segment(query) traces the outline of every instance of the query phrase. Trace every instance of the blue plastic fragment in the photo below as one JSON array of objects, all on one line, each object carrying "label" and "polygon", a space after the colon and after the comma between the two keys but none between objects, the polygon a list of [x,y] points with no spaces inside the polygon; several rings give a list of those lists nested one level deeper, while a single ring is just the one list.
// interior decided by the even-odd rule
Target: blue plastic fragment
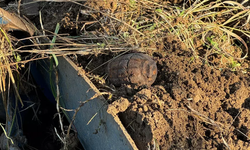
[{"label": "blue plastic fragment", "polygon": [[3,25],[8,24],[8,21],[3,19],[1,15],[0,18],[0,24],[5,24]]},{"label": "blue plastic fragment", "polygon": [[45,83],[47,83],[43,77],[40,71],[38,70],[36,62],[31,62],[31,68],[30,66],[31,72],[31,73],[37,84],[38,85],[39,85],[42,91],[46,97],[48,100],[49,98],[49,101],[55,104],[56,104],[55,98],[54,97],[49,87],[50,86]]}]

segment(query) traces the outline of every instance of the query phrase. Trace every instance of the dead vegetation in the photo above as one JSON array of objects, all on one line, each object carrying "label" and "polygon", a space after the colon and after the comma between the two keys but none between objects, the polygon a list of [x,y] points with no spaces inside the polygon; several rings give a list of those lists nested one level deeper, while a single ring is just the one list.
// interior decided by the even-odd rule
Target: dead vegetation
[{"label": "dead vegetation", "polygon": [[[21,104],[22,102],[18,95],[18,87],[16,83],[20,66],[32,61],[40,59],[52,58],[56,64],[56,56],[69,55],[77,59],[77,55],[85,55],[96,56],[108,54],[114,57],[122,53],[134,50],[146,53],[150,55],[157,54],[163,57],[169,54],[162,49],[169,49],[165,42],[168,37],[176,37],[182,46],[193,54],[189,61],[200,60],[205,64],[217,69],[227,69],[244,73],[249,75],[249,65],[250,27],[250,9],[248,0],[238,1],[208,0],[189,0],[169,2],[170,1],[146,0],[115,0],[117,1],[109,0],[101,2],[97,0],[78,1],[68,0],[69,5],[80,6],[78,10],[69,7],[64,16],[55,21],[58,25],[54,24],[55,30],[48,30],[45,28],[50,16],[43,16],[43,9],[41,9],[39,20],[36,24],[38,29],[36,35],[22,39],[12,39],[2,27],[1,30],[1,77],[0,81],[1,85],[1,93],[5,108],[7,111],[8,97],[11,86],[14,90]],[[207,123],[219,129],[225,146],[230,149],[222,133],[221,124],[214,121],[206,116],[187,106],[192,114]],[[69,138],[69,128],[66,135],[61,124],[61,128],[64,138],[57,133],[57,135],[64,144],[64,149],[67,149],[66,136]],[[21,44],[21,46],[16,46],[25,39],[31,41],[30,45]],[[70,32],[76,30],[77,35],[73,36],[69,33],[65,33],[64,30]],[[88,74],[88,76],[103,80],[103,78],[96,75]],[[29,53],[30,55],[23,58],[18,54]],[[59,2],[51,0],[50,2],[44,1],[41,3],[48,3]],[[71,8],[74,12],[75,16],[71,16]],[[94,68],[86,70],[91,73]],[[57,105],[57,110],[60,115],[60,110]],[[14,46],[11,41],[15,41]],[[61,3],[67,3],[62,0]],[[49,10],[54,14],[53,10]]]}]

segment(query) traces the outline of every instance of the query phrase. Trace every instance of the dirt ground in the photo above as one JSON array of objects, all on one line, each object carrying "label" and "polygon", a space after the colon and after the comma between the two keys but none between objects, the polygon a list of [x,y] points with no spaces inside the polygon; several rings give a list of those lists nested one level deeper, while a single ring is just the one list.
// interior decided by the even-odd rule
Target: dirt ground
[{"label": "dirt ground", "polygon": [[[216,67],[200,59],[195,59],[192,51],[188,50],[174,37],[169,37],[164,39],[161,43],[156,43],[157,51],[152,53],[153,59],[157,62],[158,72],[157,79],[151,87],[144,88],[128,93],[122,88],[118,88],[111,94],[115,95],[109,105],[108,112],[114,115],[119,115],[122,122],[140,150],[152,149],[171,150],[184,150],[188,149],[192,150],[211,149],[223,150],[229,147],[233,150],[245,150],[250,149],[250,121],[249,117],[250,113],[250,74],[239,71],[231,71],[222,67]],[[74,57],[74,61],[80,66],[87,70],[93,69],[112,58],[113,53],[108,55],[106,54],[95,56],[82,56]],[[61,9],[57,11],[64,15],[58,16],[66,31],[77,33],[75,26],[84,24],[84,20],[89,20],[80,16],[80,20],[75,16],[79,15],[65,12],[61,13]],[[102,67],[96,70],[97,74],[88,75],[101,91],[105,87],[95,82],[95,75],[104,76],[106,67]],[[55,28],[55,22],[59,21],[51,19],[56,17],[49,14],[43,14],[51,17],[44,18],[44,22],[51,22],[45,24],[45,29],[52,30]],[[65,5],[59,3],[56,8],[61,8],[69,10]],[[216,62],[218,58],[214,56],[208,59]],[[73,8],[79,10],[80,6]],[[107,87],[111,85],[107,81]],[[50,13],[46,10],[45,13]],[[90,59],[93,62],[89,63]]]},{"label": "dirt ground", "polygon": [[[250,112],[250,75],[225,69],[216,69],[202,61],[198,59],[193,59],[193,54],[177,41],[173,38],[169,38],[159,45],[159,52],[152,53],[154,60],[157,61],[158,71],[158,75],[154,84],[150,87],[137,90],[131,95],[131,93],[124,92],[124,88],[117,88],[113,101],[109,106],[108,112],[114,115],[118,114],[122,122],[140,150],[158,147],[163,150],[172,149],[190,149],[194,150],[207,149],[215,149],[222,150],[228,148],[241,150],[250,148],[249,138],[250,134],[249,130],[250,126],[250,122],[249,118]],[[103,55],[100,57],[80,57],[77,59],[84,60],[80,63],[84,66],[88,60],[93,59],[93,61],[89,67],[94,68],[106,61],[110,56]],[[96,72],[103,72],[103,69]],[[100,90],[104,89],[100,86]]]}]

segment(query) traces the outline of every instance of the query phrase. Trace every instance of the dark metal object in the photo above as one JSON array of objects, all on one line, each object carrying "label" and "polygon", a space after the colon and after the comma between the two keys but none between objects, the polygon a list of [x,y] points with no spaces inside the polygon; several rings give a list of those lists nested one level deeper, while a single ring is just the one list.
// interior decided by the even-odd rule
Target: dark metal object
[{"label": "dark metal object", "polygon": [[130,53],[132,54],[127,54],[117,58],[109,63],[107,67],[107,71],[109,75],[109,81],[116,86],[120,86],[123,84],[135,86],[142,86],[144,85],[151,86],[155,80],[157,76],[157,68],[156,63],[152,58],[145,54],[139,53]]}]

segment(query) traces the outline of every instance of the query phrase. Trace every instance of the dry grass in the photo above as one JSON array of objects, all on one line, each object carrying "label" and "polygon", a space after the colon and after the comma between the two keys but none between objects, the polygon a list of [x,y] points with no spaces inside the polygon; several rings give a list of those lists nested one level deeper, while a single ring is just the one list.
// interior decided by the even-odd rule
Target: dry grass
[{"label": "dry grass", "polygon": [[109,35],[114,35],[120,39],[123,39],[130,47],[137,48],[143,48],[144,51],[150,54],[156,51],[158,47],[164,43],[165,38],[171,36],[177,36],[187,49],[191,50],[196,58],[202,59],[208,63],[212,62],[212,56],[217,55],[220,59],[222,64],[226,67],[234,70],[248,57],[248,46],[246,40],[250,38],[249,26],[250,16],[250,9],[246,2],[238,3],[234,1],[220,1],[222,0],[212,1],[207,0],[199,1],[194,1],[182,6],[174,6],[166,2],[151,1],[145,0],[139,1],[131,0],[126,2],[118,1],[105,1],[101,6],[97,5],[97,1],[88,1],[85,5],[89,6],[89,11],[84,10],[84,14],[92,15],[101,24],[103,31]]},{"label": "dry grass", "polygon": [[[55,54],[59,55],[74,54],[79,54],[84,55],[93,54],[97,55],[103,53],[110,52],[118,53],[127,49],[131,49],[139,51],[143,51],[151,55],[155,52],[159,51],[159,47],[166,46],[164,43],[165,39],[173,36],[178,38],[186,48],[193,52],[195,58],[203,59],[205,62],[218,68],[224,67],[234,70],[238,70],[243,67],[240,65],[244,62],[248,55],[248,44],[247,42],[250,38],[249,26],[250,16],[250,9],[246,1],[240,3],[233,1],[223,1],[219,0],[211,1],[207,0],[199,1],[187,1],[181,5],[173,5],[166,1],[154,1],[144,0],[138,1],[134,0],[126,1],[113,0],[101,2],[92,0],[82,4],[79,2],[73,1],[71,2],[83,6],[83,8],[78,14],[90,16],[93,20],[85,22],[84,26],[79,26],[75,22],[75,27],[79,32],[79,36],[72,37],[67,35],[57,35],[56,47],[52,50],[51,49],[41,48],[30,50],[23,50],[15,49],[19,52],[29,52],[43,54]],[[46,38],[54,35],[52,32],[42,32],[44,33],[32,38]],[[50,45],[50,41],[42,42],[38,40],[34,45],[39,46]],[[43,27],[42,21],[40,19],[41,27]],[[92,31],[88,30],[93,27]],[[40,15],[41,19],[44,17]],[[216,59],[213,57],[216,55]]]},{"label": "dry grass", "polygon": [[[97,0],[87,0],[84,4],[74,1],[70,2],[84,6],[79,14],[91,16],[94,21],[87,22],[81,27],[79,27],[79,36],[72,37],[67,34],[55,34],[49,31],[43,30],[35,36],[28,38],[34,44],[30,45],[25,45],[14,49],[6,32],[2,29],[0,34],[1,38],[1,50],[0,54],[1,58],[1,65],[0,91],[6,108],[11,84],[14,89],[21,102],[13,73],[18,71],[18,64],[24,64],[30,61],[52,57],[52,53],[57,56],[77,54],[84,55],[96,55],[113,52],[117,55],[122,52],[129,50],[143,51],[151,55],[155,52],[165,53],[159,47],[165,47],[164,42],[168,37],[177,37],[188,50],[192,51],[195,59],[201,59],[205,62],[217,68],[228,68],[234,71],[239,70],[246,72],[246,68],[250,66],[245,63],[248,56],[248,50],[250,35],[249,27],[250,17],[250,7],[247,5],[248,1],[244,1],[240,3],[233,1],[227,1],[217,0],[213,1],[205,0],[187,1],[181,5],[173,5],[167,1],[147,0],[129,0],[125,1],[121,0],[114,1],[108,0],[101,2]],[[30,57],[20,60],[17,54],[26,52],[31,53]],[[88,29],[97,24],[99,28],[92,31]],[[57,36],[56,41],[51,42],[52,36]],[[217,60],[213,59],[216,54]],[[44,27],[41,20],[41,27]],[[16,40],[16,44],[20,41]]]},{"label": "dry grass", "polygon": [[[53,50],[47,47],[52,42],[44,40],[54,36],[52,32],[44,30],[37,36],[32,37],[32,41],[35,41],[33,46],[37,46],[30,51],[28,45],[19,48],[14,51],[21,52],[28,52],[40,54],[55,54],[59,55],[74,54],[79,54],[84,55],[93,54],[97,55],[101,53],[112,52],[117,53],[129,49],[133,49],[139,51],[144,51],[151,55],[159,50],[159,47],[165,46],[164,42],[166,38],[176,36],[184,44],[186,48],[193,52],[195,58],[199,58],[211,64],[215,64],[219,66],[218,63],[213,63],[213,56],[216,55],[219,57],[221,64],[232,69],[238,68],[248,55],[248,45],[247,41],[250,37],[249,27],[250,15],[250,9],[248,5],[248,1],[241,2],[216,0],[212,1],[206,0],[199,1],[199,0],[194,1],[190,0],[180,5],[173,5],[167,1],[145,0],[138,1],[136,0],[118,1],[109,0],[101,2],[93,0],[90,0],[83,4],[81,2],[71,1],[73,3],[83,6],[78,15],[83,15],[90,16],[91,21],[86,21],[82,27],[75,23],[75,28],[77,28],[79,35],[74,37],[68,36],[67,34],[57,35],[57,39]],[[43,27],[43,23],[42,19],[43,17],[40,11],[40,26]],[[88,30],[93,27],[93,30]]]},{"label": "dry grass", "polygon": [[[13,142],[11,138],[10,138],[10,134],[13,126],[13,121],[14,116],[12,116],[10,111],[9,110],[10,105],[9,98],[12,92],[14,92],[17,101],[19,99],[20,102],[23,106],[23,103],[21,99],[19,94],[16,80],[19,76],[16,74],[18,67],[18,65],[11,65],[12,62],[18,62],[20,58],[20,56],[16,53],[13,50],[12,44],[10,38],[4,29],[0,27],[1,32],[0,33],[1,46],[0,55],[0,75],[1,73],[0,82],[0,89],[1,97],[3,104],[6,113],[6,124],[11,123],[12,124],[10,127],[9,125],[5,126],[5,130],[1,124],[2,129],[3,128],[6,138],[10,139],[11,143],[13,144]],[[6,147],[10,145],[6,144]],[[7,143],[9,142],[9,140],[5,140],[8,141]]]}]

